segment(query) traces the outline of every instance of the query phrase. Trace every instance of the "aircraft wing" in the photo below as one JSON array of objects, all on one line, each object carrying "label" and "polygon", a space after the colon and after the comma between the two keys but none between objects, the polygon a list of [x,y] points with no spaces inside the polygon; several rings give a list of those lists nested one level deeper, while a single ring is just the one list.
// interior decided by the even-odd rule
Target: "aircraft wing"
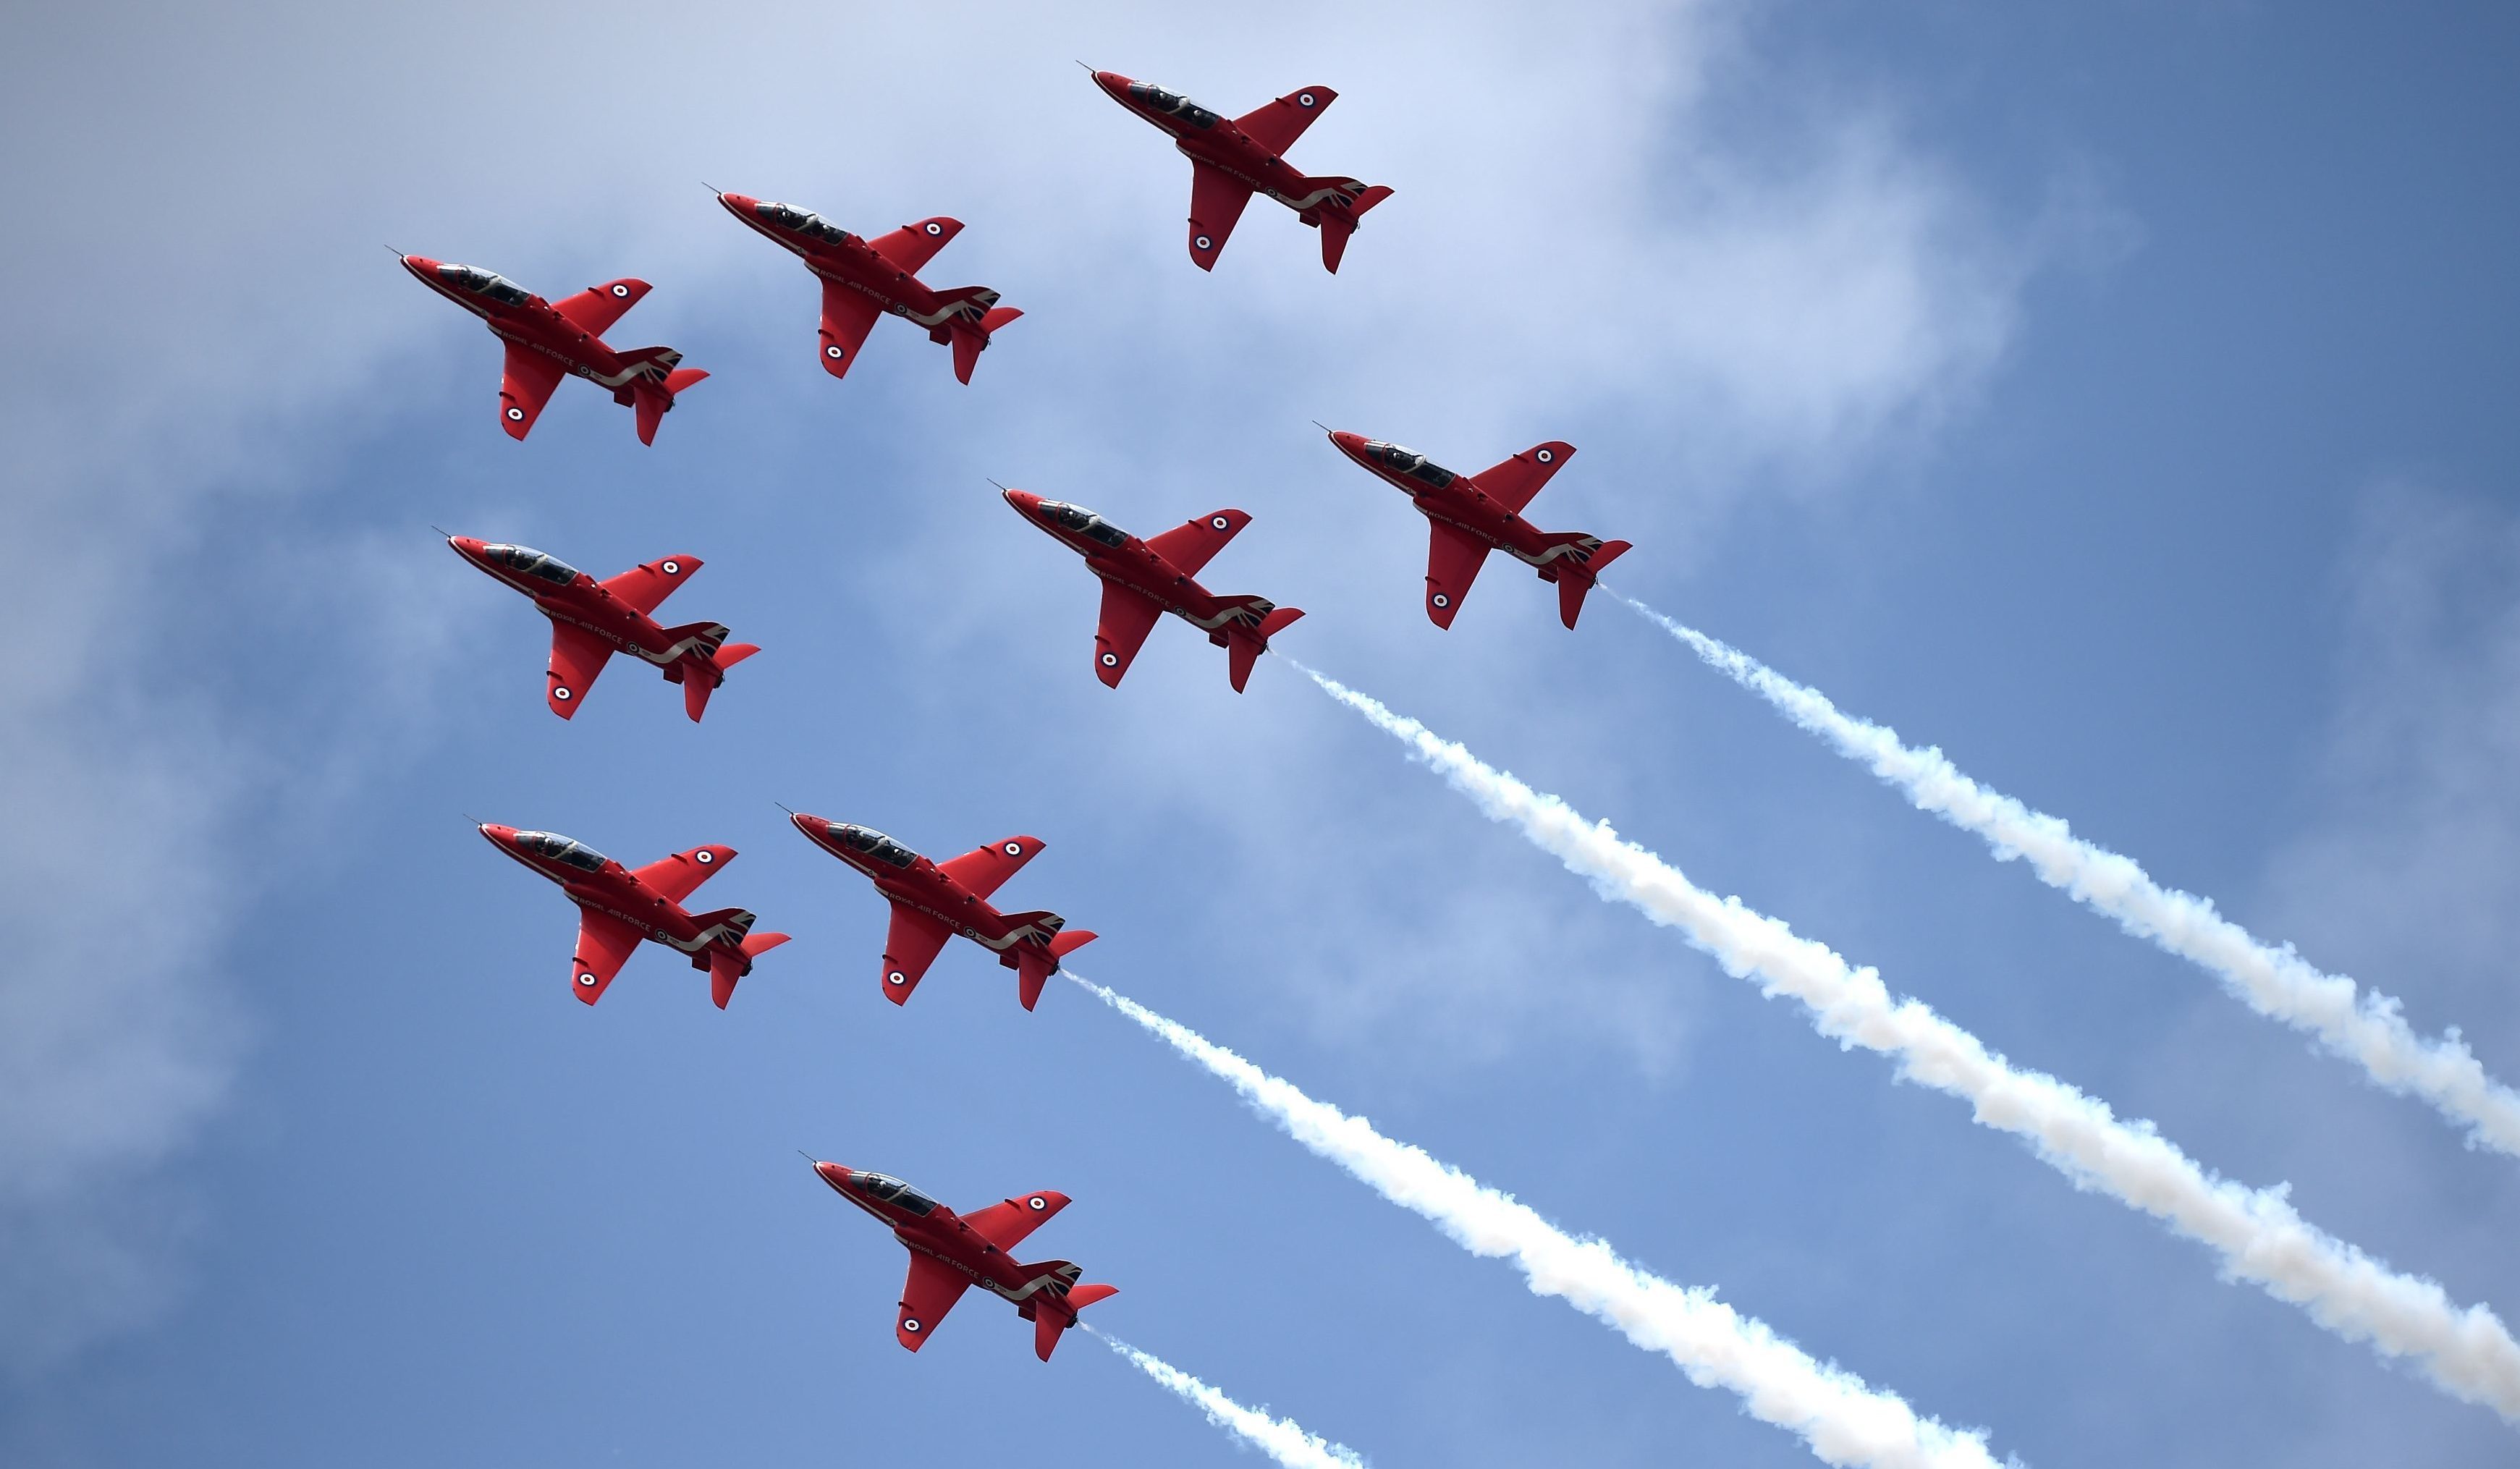
[{"label": "aircraft wing", "polygon": [[583,331],[599,337],[611,327],[652,289],[649,284],[635,279],[625,278],[594,287],[552,304],[554,309]]},{"label": "aircraft wing", "polygon": [[1519,513],[1575,452],[1574,446],[1555,440],[1536,446],[1473,476],[1480,489],[1514,513]]},{"label": "aircraft wing", "polygon": [[1017,1196],[962,1216],[965,1223],[1001,1251],[1011,1251],[1033,1231],[1054,1217],[1070,1202],[1066,1195],[1045,1190]]},{"label": "aircraft wing", "polygon": [[1476,577],[1491,548],[1484,542],[1445,523],[1431,523],[1431,538],[1426,586],[1426,609],[1431,621],[1440,628],[1448,628]]},{"label": "aircraft wing", "polygon": [[1145,544],[1185,574],[1195,576],[1252,518],[1240,510],[1226,509],[1190,520],[1183,525],[1147,539]]},{"label": "aircraft wing", "polygon": [[953,932],[942,922],[898,904],[892,905],[883,959],[883,993],[897,1005],[905,1002]]},{"label": "aircraft wing", "polygon": [[576,996],[585,1003],[595,1003],[644,938],[643,932],[622,919],[589,910],[581,910],[581,927],[573,959]]},{"label": "aircraft wing", "polygon": [[897,1317],[896,1336],[904,1348],[915,1353],[959,1300],[971,1280],[929,1255],[913,1253]]},{"label": "aircraft wing", "polygon": [[633,870],[631,874],[647,887],[670,902],[680,904],[737,854],[735,849],[720,845],[709,845],[667,857]]},{"label": "aircraft wing", "polygon": [[1045,847],[1037,837],[1017,835],[938,864],[938,868],[974,896],[986,900]]},{"label": "aircraft wing", "polygon": [[1250,189],[1212,165],[1192,159],[1193,180],[1190,223],[1190,250],[1194,263],[1203,270],[1211,270],[1252,194]]},{"label": "aircraft wing", "polygon": [[946,245],[958,235],[964,225],[951,217],[937,216],[910,224],[869,242],[870,246],[898,269],[915,275]]},{"label": "aircraft wing", "polygon": [[604,589],[615,599],[643,615],[649,614],[704,563],[699,558],[686,555],[674,555],[641,565],[600,583]]},{"label": "aircraft wing", "polygon": [[872,297],[853,289],[826,280],[823,284],[823,311],[820,329],[821,352],[825,368],[833,377],[844,377],[883,309]]},{"label": "aircraft wing", "polygon": [[1235,126],[1272,155],[1283,155],[1338,95],[1328,87],[1315,86],[1298,89],[1235,120]]},{"label": "aircraft wing", "polygon": [[510,341],[506,345],[501,400],[502,426],[513,439],[524,439],[557,386],[567,374],[557,360]]},{"label": "aircraft wing", "polygon": [[571,718],[577,705],[605,666],[612,651],[611,646],[581,627],[556,622],[550,663],[547,675],[547,700],[553,712],[564,719]]},{"label": "aircraft wing", "polygon": [[1096,673],[1106,687],[1116,688],[1162,613],[1159,603],[1114,582],[1104,581],[1096,645]]}]

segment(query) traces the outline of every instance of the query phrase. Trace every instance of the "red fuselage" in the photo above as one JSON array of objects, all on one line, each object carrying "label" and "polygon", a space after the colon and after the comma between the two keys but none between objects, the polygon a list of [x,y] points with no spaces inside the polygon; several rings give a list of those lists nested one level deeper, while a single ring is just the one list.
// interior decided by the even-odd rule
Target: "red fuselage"
[{"label": "red fuselage", "polygon": [[[706,663],[707,639],[678,628],[673,636],[652,617],[623,602],[590,575],[529,548],[452,535],[448,544],[477,569],[530,598],[539,611],[556,624],[582,630],[617,651],[628,653],[666,671],[667,679],[678,682],[685,675],[681,665],[692,659]],[[669,577],[698,563],[696,557],[670,556],[660,564]]]},{"label": "red fuselage", "polygon": [[925,915],[997,954],[1005,967],[1018,967],[1017,948],[1029,946],[1047,954],[1049,943],[1058,930],[1023,913],[1011,919],[985,899],[973,894],[934,863],[874,828],[838,823],[808,814],[794,814],[790,821],[817,846],[867,876],[889,903]]},{"label": "red fuselage", "polygon": [[[1538,568],[1543,580],[1556,579],[1556,562],[1567,557],[1570,548],[1551,544],[1550,536],[1485,492],[1476,477],[1444,469],[1410,450],[1344,431],[1331,431],[1331,441],[1352,460],[1412,498],[1418,510],[1431,521],[1450,526]],[[1560,451],[1546,446],[1536,453],[1552,454]]]},{"label": "red fuselage", "polygon": [[[710,969],[713,953],[732,955],[738,975],[750,972],[752,960],[742,949],[745,928],[727,922],[700,923],[679,904],[652,890],[629,869],[581,844],[556,834],[485,824],[478,829],[492,845],[557,885],[581,909],[626,923],[646,940],[663,944],[691,957],[696,968]],[[715,865],[734,855],[729,848],[701,848],[706,863]]]},{"label": "red fuselage", "polygon": [[[915,1254],[930,1257],[1018,1306],[1034,1304],[1037,1298],[1057,1300],[1038,1280],[1028,1280],[1016,1260],[972,1229],[955,1211],[885,1176],[850,1169],[834,1163],[817,1162],[814,1169],[832,1189],[890,1228],[895,1238]],[[1070,1202],[1064,1194],[1047,1190],[1028,1197],[1041,1199],[1040,1213],[1054,1213]]]},{"label": "red fuselage", "polygon": [[[659,380],[680,358],[678,353],[627,362],[598,335],[581,328],[541,296],[526,291],[491,272],[409,254],[401,259],[407,271],[434,291],[483,319],[491,332],[505,341],[549,359],[566,374],[583,378],[613,391],[616,401],[631,404],[637,382]],[[634,300],[647,289],[642,284],[622,282],[613,285],[625,300]]]},{"label": "red fuselage", "polygon": [[[1255,596],[1220,596],[1210,593],[1192,575],[1145,540],[1119,529],[1088,510],[1011,488],[1003,496],[1021,516],[1083,557],[1089,569],[1106,584],[1185,621],[1206,634],[1211,643],[1230,651],[1236,690],[1239,691],[1253,660],[1268,647],[1269,637],[1302,614]],[[1137,650],[1127,632],[1113,626],[1113,601],[1106,589],[1103,630],[1098,637],[1097,673],[1104,685],[1115,688]],[[1249,518],[1238,512],[1219,512],[1212,518],[1214,534],[1229,539]]]},{"label": "red fuselage", "polygon": [[1137,81],[1113,71],[1095,70],[1094,81],[1115,102],[1173,138],[1177,150],[1195,162],[1216,168],[1240,185],[1294,209],[1306,224],[1319,224],[1324,215],[1346,215],[1366,188],[1356,179],[1309,177],[1244,132],[1235,121],[1153,84]]},{"label": "red fuselage", "polygon": [[[882,310],[928,329],[934,340],[946,341],[945,322],[958,316],[976,322],[998,293],[985,291],[986,301],[959,293],[949,299],[878,252],[865,239],[832,225],[813,214],[788,205],[732,193],[719,195],[720,202],[739,220],[800,257],[808,269],[820,279],[865,295]],[[950,220],[928,221],[939,239],[949,239],[961,227]]]}]

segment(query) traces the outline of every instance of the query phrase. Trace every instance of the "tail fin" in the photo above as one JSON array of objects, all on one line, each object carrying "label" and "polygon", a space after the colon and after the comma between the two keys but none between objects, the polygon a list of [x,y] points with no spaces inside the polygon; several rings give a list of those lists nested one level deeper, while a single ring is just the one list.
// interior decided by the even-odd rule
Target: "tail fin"
[{"label": "tail fin", "polygon": [[959,382],[968,383],[980,354],[989,344],[991,333],[1024,314],[1018,308],[992,307],[982,315],[976,325],[959,317],[948,326],[955,372]]},{"label": "tail fin", "polygon": [[747,644],[724,644],[704,658],[689,657],[675,669],[682,674],[687,715],[695,723],[699,722],[711,695],[723,682],[725,670],[758,652],[759,646]]},{"label": "tail fin", "polygon": [[[1117,1289],[1102,1282],[1072,1285],[1059,1300],[1039,1304],[1033,1313],[1036,1338],[1036,1355],[1043,1361],[1049,1361],[1065,1330],[1076,1324],[1081,1309],[1115,1295]],[[1072,1279],[1076,1267],[1064,1266]]]},{"label": "tail fin", "polygon": [[709,967],[712,983],[712,999],[718,1008],[725,1009],[740,979],[749,972],[751,958],[789,941],[789,936],[783,933],[765,932],[745,935],[739,946],[740,954],[732,954],[722,949],[712,949],[709,954]]},{"label": "tail fin", "polygon": [[[662,417],[673,407],[676,394],[710,376],[705,370],[675,368],[663,374],[660,381],[645,375],[630,383],[631,400],[636,416],[638,436],[643,445],[652,445]],[[679,354],[664,348],[641,349],[664,354],[671,360],[679,361]]]},{"label": "tail fin", "polygon": [[1355,203],[1342,211],[1324,210],[1321,223],[1323,259],[1327,270],[1335,275],[1341,261],[1348,240],[1356,231],[1362,216],[1394,193],[1389,187],[1376,185],[1365,189],[1357,196]]},{"label": "tail fin", "polygon": [[1631,544],[1623,541],[1604,542],[1578,565],[1563,568],[1556,579],[1562,623],[1569,631],[1575,628],[1586,596],[1597,583],[1600,570],[1631,548]]},{"label": "tail fin", "polygon": [[1230,682],[1237,692],[1242,692],[1259,654],[1266,650],[1269,639],[1304,615],[1300,608],[1273,607],[1251,629],[1230,628],[1227,639]]},{"label": "tail fin", "polygon": [[1025,944],[1014,950],[1018,979],[1018,1000],[1028,1012],[1034,1009],[1049,978],[1058,971],[1059,959],[1096,939],[1099,935],[1089,930],[1065,929],[1053,936],[1044,949]]}]

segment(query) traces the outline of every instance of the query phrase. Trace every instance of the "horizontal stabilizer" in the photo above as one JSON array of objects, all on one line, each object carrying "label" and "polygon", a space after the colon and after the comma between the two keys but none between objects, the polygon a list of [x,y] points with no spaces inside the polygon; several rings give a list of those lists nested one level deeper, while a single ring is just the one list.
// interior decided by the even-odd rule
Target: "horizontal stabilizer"
[{"label": "horizontal stabilizer", "polygon": [[1002,306],[993,306],[985,314],[981,323],[981,329],[984,334],[992,334],[1024,315],[1020,308]]},{"label": "horizontal stabilizer", "polygon": [[667,374],[664,382],[664,388],[669,395],[678,394],[709,377],[707,370],[685,368],[677,368]]}]

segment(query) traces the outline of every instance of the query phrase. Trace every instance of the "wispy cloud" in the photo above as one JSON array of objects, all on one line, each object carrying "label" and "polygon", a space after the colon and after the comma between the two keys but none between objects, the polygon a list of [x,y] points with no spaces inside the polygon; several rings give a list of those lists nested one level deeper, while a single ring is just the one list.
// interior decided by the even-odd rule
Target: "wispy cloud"
[{"label": "wispy cloud", "polygon": [[2403,1274],[2303,1221],[2280,1188],[2253,1190],[2213,1176],[2143,1122],[2123,1122],[2103,1103],[2046,1074],[2014,1067],[1919,1001],[1895,999],[1877,975],[1732,898],[1716,898],[1650,852],[1477,758],[1363,693],[1306,668],[1323,690],[1394,737],[1495,821],[1511,826],[1610,898],[1677,930],[1737,977],[1757,977],[1766,995],[1785,994],[1801,1002],[1822,1035],[1893,1057],[1903,1078],[1970,1101],[1977,1122],[2020,1136],[2078,1186],[2103,1192],[2216,1249],[2226,1271],[2304,1308],[2325,1329],[2410,1361],[2443,1391],[2520,1423],[2520,1346],[2487,1306],[2457,1307],[2435,1281]]},{"label": "wispy cloud", "polygon": [[1602,1239],[1570,1235],[1516,1200],[1328,1105],[1189,1029],[1069,970],[1078,984],[1220,1079],[1307,1148],[1341,1167],[1394,1203],[1419,1214],[1475,1255],[1511,1260],[1536,1294],[1558,1297],[1616,1329],[1641,1348],[1666,1355],[1695,1383],[1735,1392],[1750,1414],[1795,1434],[1825,1463],[1896,1469],[1989,1469],[1996,1463],[1979,1432],[1954,1430],[1915,1413],[1902,1399],[1833,1365],[1823,1365],[1755,1318],[1745,1317],[1705,1289],[1679,1286],[1625,1260]]}]

